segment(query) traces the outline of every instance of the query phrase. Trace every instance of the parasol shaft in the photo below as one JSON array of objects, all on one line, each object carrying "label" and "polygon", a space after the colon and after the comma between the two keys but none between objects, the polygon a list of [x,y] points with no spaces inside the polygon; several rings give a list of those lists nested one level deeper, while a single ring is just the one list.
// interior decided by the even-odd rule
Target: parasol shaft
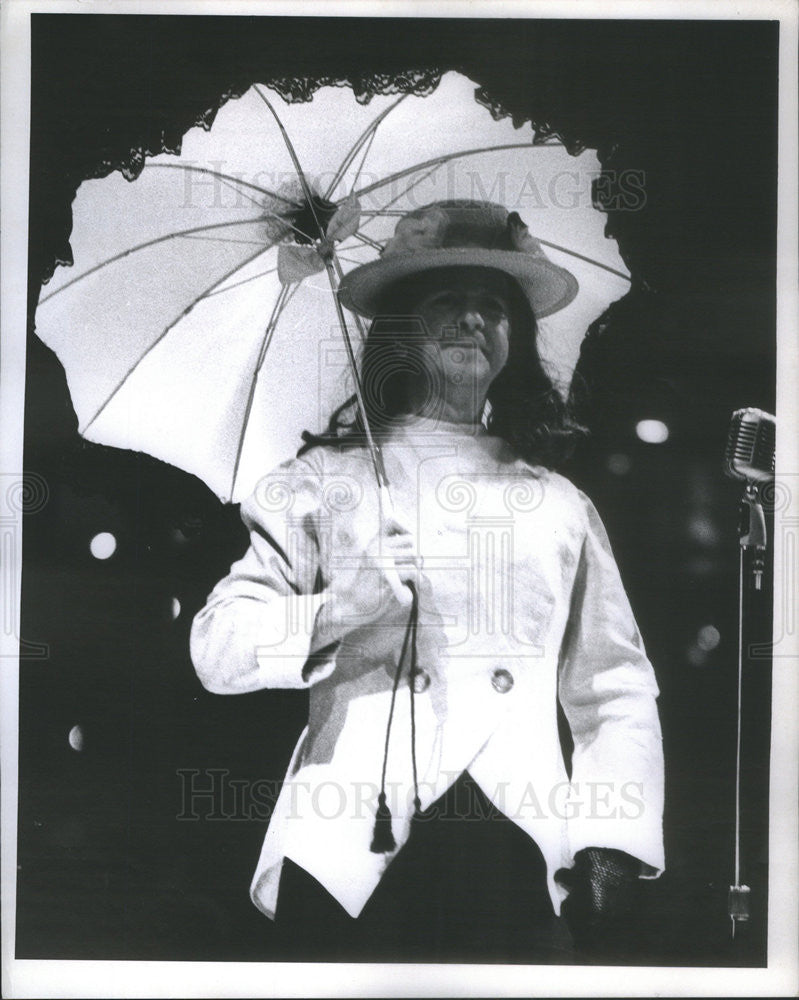
[{"label": "parasol shaft", "polygon": [[[353,314],[362,344],[366,339],[367,333],[362,322],[361,317],[356,313]],[[343,277],[343,270],[337,255],[334,250],[332,259],[339,282]],[[338,298],[336,293],[336,301],[338,304]],[[339,308],[340,315],[344,315],[343,314]],[[365,422],[367,420],[364,413]],[[346,326],[342,327],[346,330]]]},{"label": "parasol shaft", "polygon": [[326,257],[325,265],[345,345],[352,374],[356,398],[361,415],[367,444],[372,460],[376,475],[378,486],[381,492],[381,500],[388,499],[388,491],[389,483],[381,451],[372,434],[366,410],[360,376],[357,367],[357,363],[343,309],[338,298],[336,280],[333,263]]}]

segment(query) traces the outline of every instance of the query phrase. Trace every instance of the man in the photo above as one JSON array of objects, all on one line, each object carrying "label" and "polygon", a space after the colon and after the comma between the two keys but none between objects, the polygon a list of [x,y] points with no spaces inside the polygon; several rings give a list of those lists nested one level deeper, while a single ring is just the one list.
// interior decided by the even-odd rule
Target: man
[{"label": "man", "polygon": [[[351,310],[391,320],[372,323],[362,360],[366,415],[379,439],[391,486],[393,511],[386,516],[363,442],[362,414],[345,424],[341,407],[326,434],[264,479],[241,510],[252,543],[194,620],[191,656],[208,690],[227,694],[280,686],[309,688],[309,725],[299,740],[267,834],[251,889],[253,901],[281,931],[283,954],[321,958],[561,962],[571,960],[569,936],[559,914],[561,903],[580,945],[591,945],[604,916],[638,880],[662,870],[663,767],[654,678],[599,517],[589,500],[555,470],[580,431],[544,371],[536,347],[537,319],[567,305],[578,291],[572,275],[551,263],[518,217],[489,202],[442,202],[406,215],[378,260],[346,275],[339,294]],[[569,776],[557,729],[560,701],[574,745]]]}]

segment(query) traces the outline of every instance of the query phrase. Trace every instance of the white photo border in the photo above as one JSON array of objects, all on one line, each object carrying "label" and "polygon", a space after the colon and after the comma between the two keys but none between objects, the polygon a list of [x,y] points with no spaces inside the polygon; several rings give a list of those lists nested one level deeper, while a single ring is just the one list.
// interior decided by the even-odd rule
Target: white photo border
[{"label": "white photo border", "polygon": [[[5,612],[17,617],[15,627],[0,630],[0,681],[2,776],[2,991],[8,997],[456,996],[794,996],[799,989],[799,829],[797,799],[799,784],[799,648],[796,637],[799,548],[775,548],[775,599],[771,776],[768,965],[765,969],[386,965],[15,960],[18,723],[18,643],[22,545],[20,512],[1,520],[3,568],[1,582]],[[778,238],[777,479],[799,476],[799,426],[797,402],[799,375],[797,264],[797,5],[791,0],[747,0],[728,6],[709,0],[688,3],[665,0],[529,0],[445,0],[430,6],[411,0],[296,0],[290,3],[268,0],[73,0],[6,0],[0,11],[2,34],[2,204],[0,380],[0,477],[22,477],[26,318],[30,80],[30,16],[34,13],[126,14],[364,16],[686,19],[706,20],[763,19],[780,21]],[[796,533],[799,519],[777,510],[775,530]]]}]

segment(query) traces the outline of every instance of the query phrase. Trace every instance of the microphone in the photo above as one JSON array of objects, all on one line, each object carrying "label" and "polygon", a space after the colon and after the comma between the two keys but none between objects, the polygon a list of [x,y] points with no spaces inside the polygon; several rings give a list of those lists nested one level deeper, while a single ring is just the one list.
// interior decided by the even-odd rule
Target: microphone
[{"label": "microphone", "polygon": [[775,473],[775,455],[776,421],[775,417],[759,409],[750,407],[737,410],[733,413],[724,458],[724,470],[730,478],[747,481],[741,504],[739,528],[739,541],[742,552],[747,549],[751,554],[751,572],[755,590],[761,590],[766,546],[766,525],[759,494],[760,485],[773,481]]},{"label": "microphone", "polygon": [[748,557],[751,580],[756,591],[761,591],[767,542],[765,517],[760,499],[760,488],[775,478],[776,418],[757,408],[750,407],[733,411],[723,462],[726,475],[746,483],[740,507],[739,532],[740,559],[739,563],[738,656],[737,753],[735,787],[735,841],[734,884],[728,888],[728,913],[732,922],[732,937],[735,937],[736,925],[749,920],[750,887],[740,883],[741,812],[740,808],[742,713],[745,608],[744,599],[745,565]]},{"label": "microphone", "polygon": [[775,473],[775,453],[776,421],[774,416],[757,408],[750,407],[736,410],[732,415],[724,459],[724,470],[729,477],[753,483],[764,483],[773,480]]}]

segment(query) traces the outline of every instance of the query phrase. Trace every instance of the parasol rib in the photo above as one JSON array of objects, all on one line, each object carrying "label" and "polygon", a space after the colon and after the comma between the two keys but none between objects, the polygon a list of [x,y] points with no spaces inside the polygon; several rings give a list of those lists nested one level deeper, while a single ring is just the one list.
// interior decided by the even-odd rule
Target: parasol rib
[{"label": "parasol rib", "polygon": [[505,144],[469,149],[439,156],[396,172],[383,178],[352,193],[359,198],[397,180],[430,166],[439,166],[454,159],[477,155],[489,152],[500,151],[511,149],[534,149],[533,144],[529,143],[523,143]]},{"label": "parasol rib", "polygon": [[[372,216],[382,214],[400,199],[406,195],[425,180],[435,174],[443,164],[436,164],[425,170],[425,172],[377,210],[366,210],[365,214]],[[408,213],[403,210],[396,210],[394,214],[401,216]]]},{"label": "parasol rib", "polygon": [[363,266],[364,261],[351,256],[339,253],[339,259],[344,262],[352,264],[356,266]]},{"label": "parasol rib", "polygon": [[618,270],[595,259],[563,246],[537,237],[539,243],[550,248],[564,253],[602,269],[631,283],[630,276]]},{"label": "parasol rib", "polygon": [[240,287],[251,282],[267,276],[276,272],[278,267],[273,267],[246,278],[245,278],[224,287],[208,293],[204,298],[210,298],[222,294]]},{"label": "parasol rib", "polygon": [[401,209],[370,209],[363,212],[370,217],[389,217],[400,218],[406,215],[408,213]]},{"label": "parasol rib", "polygon": [[[248,188],[268,197],[282,201],[290,208],[297,209],[301,207],[294,199],[276,192],[245,181],[232,175],[228,175],[211,169],[184,164],[150,163],[145,165],[144,170],[163,169],[182,170],[186,172],[194,172],[207,174],[227,182]],[[256,202],[261,207],[260,203]]]},{"label": "parasol rib", "polygon": [[235,496],[235,488],[249,419],[253,404],[259,374],[276,327],[281,315],[298,288],[299,282],[291,286],[283,285],[274,306],[266,328],[250,384],[246,406],[238,441],[230,489],[230,497]]},{"label": "parasol rib", "polygon": [[358,167],[348,196],[352,196],[362,172],[375,137],[376,132],[373,132],[370,137],[367,143],[362,157]]},{"label": "parasol rib", "polygon": [[269,248],[264,248],[227,272],[220,278],[213,282],[201,295],[197,297],[176,316],[128,369],[102,404],[80,431],[83,436],[122,388],[136,369],[174,327],[182,319],[200,302],[243,267],[259,257]]},{"label": "parasol rib", "polygon": [[346,171],[351,164],[366,141],[371,142],[378,127],[391,111],[399,105],[408,95],[404,93],[399,99],[380,113],[363,132],[344,159],[337,171],[331,183],[324,194],[325,199],[331,199],[334,191],[342,179]]},{"label": "parasol rib", "polygon": [[357,231],[354,235],[364,244],[380,251],[383,249],[380,243],[370,238],[360,231]]},{"label": "parasol rib", "polygon": [[183,235],[183,239],[201,242],[220,242],[228,245],[237,244],[239,245],[264,246],[263,241],[256,240],[234,239],[229,238],[223,239],[217,237],[194,234],[192,235]]},{"label": "parasol rib", "polygon": [[[108,258],[71,279],[41,299],[39,304],[42,304],[78,282],[90,276],[103,268],[123,259],[132,254],[173,239],[182,238],[190,238],[197,233],[202,233],[218,229],[263,222],[265,217],[237,220],[206,225],[178,231],[160,236],[136,245]],[[295,231],[300,232],[280,215],[273,215]],[[260,253],[270,249],[276,244],[272,243],[263,243]],[[224,240],[220,242],[229,242]]]}]

